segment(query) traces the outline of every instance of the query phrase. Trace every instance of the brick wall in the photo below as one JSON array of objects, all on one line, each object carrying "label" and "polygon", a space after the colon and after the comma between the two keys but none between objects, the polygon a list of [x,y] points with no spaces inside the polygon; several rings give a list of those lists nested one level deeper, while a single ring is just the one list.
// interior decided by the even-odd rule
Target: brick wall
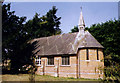
[{"label": "brick wall", "polygon": [[86,49],[81,49],[78,54],[80,57],[80,63],[77,65],[80,65],[80,71],[79,69],[80,77],[81,78],[88,78],[92,79],[95,78],[93,79],[103,78],[103,71],[101,70],[104,66],[104,62],[100,61],[103,59],[103,54],[102,49],[98,49],[98,52],[99,60],[97,60],[97,49],[88,49],[89,51],[89,60],[86,59]]},{"label": "brick wall", "polygon": [[[47,65],[47,57],[42,57],[41,60],[41,66],[38,66],[37,71],[36,73],[40,75],[43,75],[44,72],[44,75],[49,75],[54,76],[58,77],[56,76],[61,77],[72,77],[77,78],[76,73],[77,72],[76,69],[76,56],[72,56],[74,55],[70,56],[70,65],[65,66],[63,65],[62,64],[62,60],[61,56],[55,56],[54,59],[54,65],[50,66],[51,65]],[[43,66],[44,65],[46,66]]]},{"label": "brick wall", "polygon": [[101,62],[101,61],[103,58],[103,54],[102,49],[98,49],[99,60],[97,60],[97,49],[88,49],[89,51],[89,60],[86,60],[86,49],[81,49],[79,50],[77,55],[71,55],[70,58],[70,65],[64,66],[62,64],[62,60],[61,56],[55,56],[54,59],[54,65],[51,66],[47,64],[47,57],[41,57],[41,66],[38,66],[37,71],[36,73],[42,75],[47,75],[62,77],[69,77],[80,78],[78,77],[83,78],[87,78],[94,79],[103,78],[103,72],[99,70],[101,69],[98,68],[103,68],[104,66],[104,62]]}]

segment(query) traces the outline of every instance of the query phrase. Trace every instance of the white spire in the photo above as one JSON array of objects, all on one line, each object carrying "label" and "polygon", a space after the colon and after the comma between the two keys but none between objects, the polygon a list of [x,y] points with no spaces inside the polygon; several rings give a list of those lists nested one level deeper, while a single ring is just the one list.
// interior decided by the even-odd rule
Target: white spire
[{"label": "white spire", "polygon": [[81,8],[80,17],[78,25],[78,28],[80,33],[84,33],[85,27],[85,25],[82,12],[82,6]]}]

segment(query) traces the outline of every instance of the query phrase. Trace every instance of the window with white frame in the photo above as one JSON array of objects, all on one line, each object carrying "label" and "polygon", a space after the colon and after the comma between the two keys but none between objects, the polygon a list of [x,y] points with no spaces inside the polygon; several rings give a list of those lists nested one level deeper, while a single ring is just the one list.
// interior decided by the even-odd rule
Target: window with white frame
[{"label": "window with white frame", "polygon": [[40,56],[36,56],[35,61],[35,65],[37,65],[37,66],[41,65],[41,57]]}]

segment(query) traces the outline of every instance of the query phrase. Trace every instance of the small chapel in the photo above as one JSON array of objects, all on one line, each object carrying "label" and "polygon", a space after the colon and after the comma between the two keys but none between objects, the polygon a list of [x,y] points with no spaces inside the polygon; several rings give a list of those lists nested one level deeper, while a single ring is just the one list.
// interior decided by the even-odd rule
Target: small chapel
[{"label": "small chapel", "polygon": [[71,33],[64,34],[45,37],[34,39],[30,42],[32,43],[36,42],[35,46],[35,50],[33,52],[35,55],[36,56],[35,61],[34,61],[37,68],[36,74],[43,75],[48,75],[58,77],[66,77],[81,78],[96,79],[103,78],[103,74],[104,74],[102,69],[104,68],[104,64],[103,59],[104,59],[103,50],[104,47],[88,32],[90,31],[85,31],[85,23],[83,17],[82,10],[80,13],[80,17],[78,26],[79,32]]}]

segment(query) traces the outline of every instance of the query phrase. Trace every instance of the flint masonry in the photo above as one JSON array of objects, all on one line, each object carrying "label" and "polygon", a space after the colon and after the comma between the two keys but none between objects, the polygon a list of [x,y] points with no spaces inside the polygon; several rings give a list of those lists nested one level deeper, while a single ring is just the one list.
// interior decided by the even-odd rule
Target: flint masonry
[{"label": "flint masonry", "polygon": [[36,68],[37,66],[37,71],[36,73],[40,75],[49,75],[59,77],[68,77],[81,78],[85,78],[94,79],[103,78],[103,73],[102,68],[104,68],[104,62],[100,60],[102,60],[104,59],[103,54],[103,49],[104,47],[88,32],[90,31],[85,31],[85,25],[82,13],[82,11],[81,10],[80,17],[78,27],[79,28],[79,32],[65,34],[52,36],[46,37],[41,38],[33,39],[31,43],[32,43],[36,42],[35,46],[35,50],[32,52],[34,53],[36,57],[35,62]]}]

